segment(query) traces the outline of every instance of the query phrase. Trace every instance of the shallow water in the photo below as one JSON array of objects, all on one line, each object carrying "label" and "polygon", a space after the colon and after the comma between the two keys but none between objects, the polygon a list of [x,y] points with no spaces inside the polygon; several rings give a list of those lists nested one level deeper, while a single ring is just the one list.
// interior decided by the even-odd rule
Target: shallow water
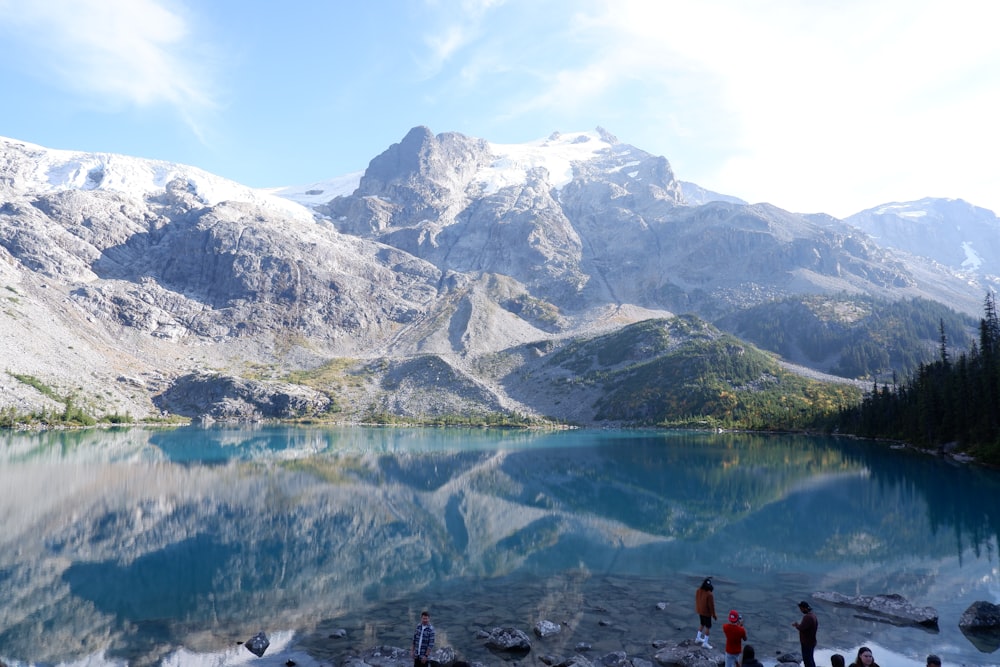
[{"label": "shallow water", "polygon": [[[126,430],[0,435],[0,600],[0,658],[10,664],[237,664],[250,654],[234,646],[262,628],[279,640],[260,663],[337,664],[349,654],[374,645],[406,646],[422,607],[432,610],[440,644],[454,646],[462,659],[496,665],[509,658],[484,649],[476,631],[509,624],[528,632],[542,618],[564,624],[560,635],[540,641],[520,663],[540,664],[540,655],[567,656],[581,641],[592,645],[591,659],[617,649],[651,660],[654,640],[689,639],[697,628],[692,596],[702,577],[713,575],[720,619],[731,607],[740,610],[759,658],[770,665],[778,652],[797,650],[796,602],[821,589],[851,594],[899,593],[940,613],[939,632],[866,620],[850,609],[813,601],[820,619],[820,665],[834,649],[852,658],[860,644],[872,646],[882,667],[922,665],[925,654],[936,651],[950,665],[1000,665],[996,644],[961,634],[956,623],[973,600],[998,601],[997,540],[1000,524],[1000,474],[881,446],[826,438],[669,432],[597,431],[544,432],[448,429],[276,428]],[[343,640],[329,637],[340,627],[348,631]],[[720,622],[712,641],[722,647]]]}]

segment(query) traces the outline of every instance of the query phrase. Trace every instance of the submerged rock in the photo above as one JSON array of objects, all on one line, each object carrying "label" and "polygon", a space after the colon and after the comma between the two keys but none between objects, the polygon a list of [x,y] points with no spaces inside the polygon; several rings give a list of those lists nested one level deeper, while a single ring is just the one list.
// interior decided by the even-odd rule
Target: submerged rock
[{"label": "submerged rock", "polygon": [[849,596],[834,592],[818,592],[812,597],[837,604],[854,607],[876,614],[883,620],[892,623],[906,625],[917,625],[934,629],[938,629],[938,611],[931,607],[918,607],[912,604],[902,596],[897,594],[883,594],[871,596]]},{"label": "submerged rock", "polygon": [[535,624],[534,629],[535,634],[542,638],[546,638],[559,633],[562,629],[560,624],[547,620],[540,620]]}]

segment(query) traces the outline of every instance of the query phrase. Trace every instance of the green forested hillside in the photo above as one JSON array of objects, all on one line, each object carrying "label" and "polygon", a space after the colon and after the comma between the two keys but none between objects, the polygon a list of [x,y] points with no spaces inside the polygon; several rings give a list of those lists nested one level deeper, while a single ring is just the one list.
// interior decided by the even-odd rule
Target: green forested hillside
[{"label": "green forested hillside", "polygon": [[972,343],[976,324],[975,319],[956,312],[939,303],[923,299],[916,299],[892,302],[859,295],[820,296],[820,295],[792,297],[754,307],[726,317],[716,324],[723,329],[792,361],[812,366],[842,377],[867,378],[909,375],[922,364],[933,361],[937,344],[939,323],[943,321],[953,344],[964,348]]},{"label": "green forested hillside", "polygon": [[979,324],[979,340],[960,353],[950,342],[947,327],[942,323],[939,328],[939,343],[936,362],[921,365],[903,384],[873,386],[873,390],[860,405],[843,410],[840,421],[842,430],[862,436],[898,439],[929,447],[952,445],[971,452],[986,461],[1000,464],[1000,329],[994,296],[990,294],[985,298],[984,315]]},{"label": "green forested hillside", "polygon": [[814,381],[785,371],[770,355],[690,315],[666,320],[647,320],[606,335],[566,345],[544,362],[551,377],[555,368],[574,372],[575,381],[598,389],[595,419],[646,425],[707,425],[754,429],[804,429],[823,421],[844,407],[860,400],[860,391],[853,386]]}]

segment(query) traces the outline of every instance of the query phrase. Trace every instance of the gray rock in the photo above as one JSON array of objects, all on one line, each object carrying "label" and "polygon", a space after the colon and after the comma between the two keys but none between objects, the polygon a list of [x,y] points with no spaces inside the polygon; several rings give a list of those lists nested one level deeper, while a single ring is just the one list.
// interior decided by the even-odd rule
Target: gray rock
[{"label": "gray rock", "polygon": [[909,624],[932,628],[938,628],[938,613],[933,607],[918,607],[912,604],[902,596],[897,594],[883,594],[871,596],[849,596],[834,592],[817,592],[812,596],[818,599],[846,606],[854,607],[877,615],[877,619],[896,624],[909,625]]},{"label": "gray rock", "polygon": [[986,601],[976,601],[971,604],[963,613],[959,621],[959,626],[962,630],[973,631],[995,631],[1000,632],[1000,606]]},{"label": "gray rock", "polygon": [[603,667],[629,667],[628,657],[625,651],[614,651],[606,654],[600,657],[596,662]]},{"label": "gray rock", "polygon": [[244,645],[250,652],[260,657],[262,657],[269,646],[269,640],[266,634],[262,631],[256,634],[246,641]]},{"label": "gray rock", "polygon": [[675,643],[661,649],[654,656],[655,662],[663,667],[717,667],[725,664],[725,658],[723,653],[717,649],[706,649],[692,640],[685,640],[679,643]]},{"label": "gray rock", "polygon": [[413,660],[408,649],[390,646],[377,646],[366,649],[358,656],[352,656],[348,659],[353,662],[353,667],[412,667]]},{"label": "gray rock", "polygon": [[574,654],[558,664],[557,667],[594,667],[594,664],[584,656],[578,654]]},{"label": "gray rock", "polygon": [[539,620],[534,627],[534,631],[536,635],[542,638],[546,638],[557,634],[561,632],[561,625],[548,620]]},{"label": "gray rock", "polygon": [[531,643],[526,633],[516,628],[510,627],[496,627],[491,630],[488,638],[485,644],[488,648],[504,651],[519,652],[526,652],[531,650]]},{"label": "gray rock", "polygon": [[234,377],[199,373],[186,375],[179,378],[166,390],[154,398],[154,403],[162,409],[181,415],[193,417],[208,417],[216,421],[252,421],[264,419],[290,419],[324,414],[331,408],[332,402],[329,396],[303,386],[286,383],[250,380]]}]

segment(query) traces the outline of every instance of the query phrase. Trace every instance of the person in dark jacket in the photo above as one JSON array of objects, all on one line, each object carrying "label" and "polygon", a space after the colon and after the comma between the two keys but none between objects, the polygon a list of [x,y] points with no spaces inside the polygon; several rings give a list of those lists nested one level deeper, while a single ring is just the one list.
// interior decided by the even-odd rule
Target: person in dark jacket
[{"label": "person in dark jacket", "polygon": [[417,627],[412,639],[411,655],[414,661],[414,667],[427,667],[431,652],[433,650],[435,639],[435,631],[433,626],[430,622],[430,616],[428,611],[421,612],[421,623]]},{"label": "person in dark jacket", "polygon": [[817,643],[818,620],[810,605],[807,601],[803,600],[798,604],[799,610],[804,614],[801,620],[793,623],[793,625],[799,632],[801,649],[804,667],[816,667],[814,657],[814,653]]},{"label": "person in dark jacket", "polygon": [[749,644],[747,644],[743,647],[742,658],[740,662],[741,667],[763,667],[763,665],[755,656],[755,650],[753,646]]}]

